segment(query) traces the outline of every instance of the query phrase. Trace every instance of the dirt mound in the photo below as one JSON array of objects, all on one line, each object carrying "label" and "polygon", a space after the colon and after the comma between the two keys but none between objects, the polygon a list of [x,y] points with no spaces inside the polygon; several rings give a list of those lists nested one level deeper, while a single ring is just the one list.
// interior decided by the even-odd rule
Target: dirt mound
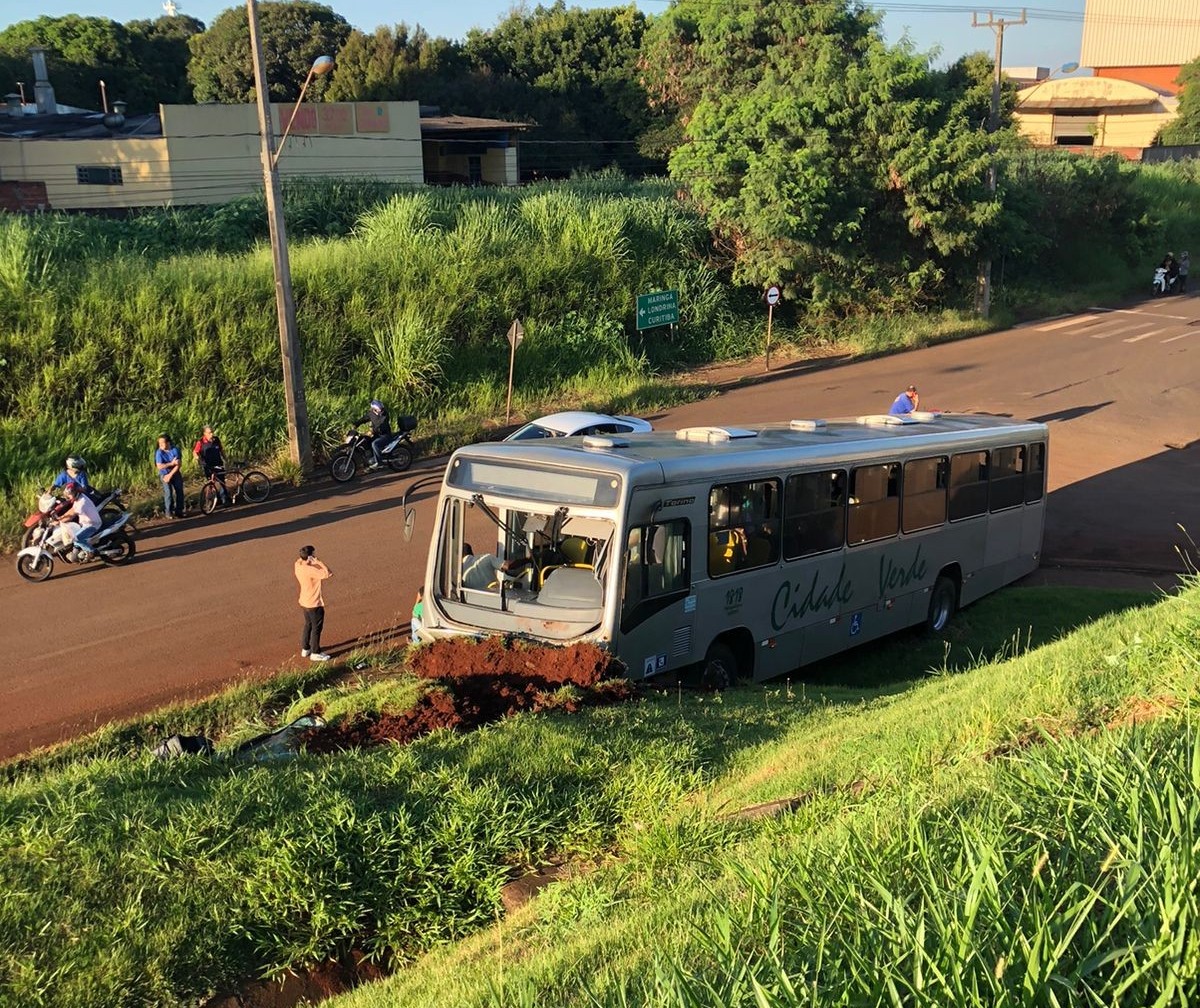
[{"label": "dirt mound", "polygon": [[464,639],[440,641],[417,649],[410,662],[411,671],[434,684],[411,709],[400,713],[364,714],[314,730],[304,742],[310,752],[332,752],[387,743],[406,743],[440,728],[466,730],[523,711],[561,710],[571,713],[583,707],[624,701],[634,694],[632,683],[620,677],[622,669],[606,652],[592,644],[576,644],[561,648],[528,645],[501,638],[488,638],[481,642]]}]

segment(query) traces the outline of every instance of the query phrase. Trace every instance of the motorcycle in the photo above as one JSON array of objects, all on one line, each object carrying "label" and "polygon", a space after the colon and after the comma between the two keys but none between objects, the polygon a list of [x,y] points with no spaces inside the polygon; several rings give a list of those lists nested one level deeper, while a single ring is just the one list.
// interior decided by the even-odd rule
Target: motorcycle
[{"label": "motorcycle", "polygon": [[44,581],[52,575],[55,561],[71,564],[82,564],[97,560],[112,566],[121,565],[133,559],[136,554],[136,548],[128,533],[129,512],[122,512],[103,524],[89,542],[95,553],[89,554],[76,548],[69,535],[50,521],[61,502],[53,494],[43,493],[39,499],[39,512],[43,519],[34,530],[32,543],[18,551],[16,561],[17,572],[25,580],[35,582]]},{"label": "motorcycle", "polygon": [[[343,443],[334,453],[330,461],[330,474],[336,482],[346,482],[355,477],[360,469],[365,469],[373,459],[371,450],[372,434],[360,432],[357,428],[349,428]],[[383,462],[396,472],[405,471],[411,466],[414,456],[411,436],[418,422],[415,416],[400,416],[397,420],[397,429],[380,453]]]},{"label": "motorcycle", "polygon": [[1169,277],[1166,268],[1160,266],[1155,269],[1152,284],[1152,294],[1155,296],[1163,296],[1172,293],[1177,289],[1178,277]]},{"label": "motorcycle", "polygon": [[[126,533],[132,536],[135,532],[132,522],[132,517],[122,499],[123,489],[115,488],[106,493],[90,488],[86,492],[96,506],[103,525],[112,522],[122,515],[130,516],[130,521],[126,527]],[[57,517],[66,509],[67,505],[64,499],[55,497],[55,506],[49,511],[41,509],[39,500],[39,509],[30,513],[24,521],[25,530],[22,536],[21,547],[27,547],[34,544],[36,530],[49,524],[50,519]]]}]

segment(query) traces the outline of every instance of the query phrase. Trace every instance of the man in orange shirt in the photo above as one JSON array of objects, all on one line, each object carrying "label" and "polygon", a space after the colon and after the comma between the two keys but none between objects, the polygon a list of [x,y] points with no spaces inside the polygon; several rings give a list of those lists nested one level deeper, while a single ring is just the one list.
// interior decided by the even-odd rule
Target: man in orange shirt
[{"label": "man in orange shirt", "polygon": [[301,548],[294,567],[295,575],[300,587],[299,603],[304,613],[304,624],[301,641],[301,656],[316,662],[329,661],[331,656],[320,651],[320,636],[323,628],[324,614],[324,603],[322,593],[322,582],[332,576],[331,571],[320,561],[315,558],[315,548],[309,544]]}]

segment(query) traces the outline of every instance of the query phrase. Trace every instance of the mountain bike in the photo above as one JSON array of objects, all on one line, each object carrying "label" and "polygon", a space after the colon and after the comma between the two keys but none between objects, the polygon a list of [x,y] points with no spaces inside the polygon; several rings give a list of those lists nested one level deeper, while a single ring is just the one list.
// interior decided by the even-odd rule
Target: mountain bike
[{"label": "mountain bike", "polygon": [[203,486],[201,497],[201,504],[204,514],[211,514],[216,508],[222,496],[222,480],[230,504],[236,503],[240,496],[252,503],[261,503],[267,499],[271,490],[271,482],[265,473],[255,469],[247,469],[244,462],[231,462],[223,469],[214,469]]}]

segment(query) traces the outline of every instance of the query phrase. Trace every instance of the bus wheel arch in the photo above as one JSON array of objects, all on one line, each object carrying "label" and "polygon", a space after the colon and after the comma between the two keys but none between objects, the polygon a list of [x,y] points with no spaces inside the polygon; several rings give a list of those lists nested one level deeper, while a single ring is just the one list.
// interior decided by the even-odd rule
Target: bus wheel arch
[{"label": "bus wheel arch", "polygon": [[700,667],[700,684],[703,688],[717,690],[729,688],[740,679],[753,677],[754,651],[753,639],[746,627],[740,627],[721,634],[710,643]]},{"label": "bus wheel arch", "polygon": [[961,582],[961,571],[957,564],[949,564],[940,571],[930,592],[929,606],[925,623],[927,631],[938,633],[944,631],[959,606]]}]

